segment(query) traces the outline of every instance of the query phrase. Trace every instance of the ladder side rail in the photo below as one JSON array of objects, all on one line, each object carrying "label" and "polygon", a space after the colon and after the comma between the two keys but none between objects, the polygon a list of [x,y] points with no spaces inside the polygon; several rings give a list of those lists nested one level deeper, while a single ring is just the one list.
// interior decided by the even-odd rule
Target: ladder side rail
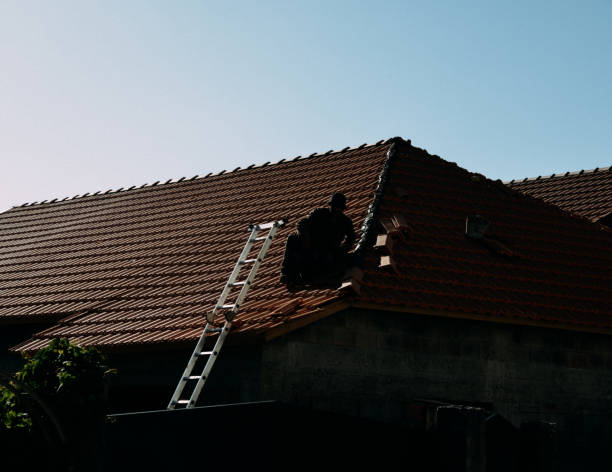
[{"label": "ladder side rail", "polygon": [[[173,409],[180,397],[187,383],[186,378],[190,376],[197,361],[198,357],[198,353],[202,351],[205,344],[208,325],[208,321],[203,331],[180,379],[168,406],[168,409]],[[246,258],[252,248],[255,239],[259,231],[259,227],[255,226],[251,230],[249,237],[246,242],[229,278],[213,310],[212,317],[213,321],[217,311],[217,306],[224,304],[231,288],[229,284],[234,282],[241,268],[240,261]]]},{"label": "ladder side rail", "polygon": [[267,237],[258,254],[256,262],[252,266],[248,276],[236,300],[236,306],[231,310],[235,314],[244,300],[252,282],[255,277],[264,257],[272,243],[276,232],[278,230],[278,226],[274,225],[270,230]]},{"label": "ladder side rail", "polygon": [[251,233],[243,249],[221,294],[212,312],[216,315],[217,307],[223,305],[227,297],[231,290],[230,284],[235,281],[240,271],[242,266],[240,261],[244,260],[249,253],[254,243],[252,240],[255,238],[259,230],[255,226],[251,231]]},{"label": "ladder side rail", "polygon": [[[250,286],[267,251],[271,245],[278,228],[286,225],[286,220],[278,220],[266,224],[249,226],[251,233],[217,302],[211,314],[213,321],[218,307],[223,305],[241,269],[243,263],[255,242],[265,238],[257,238],[257,233],[262,230],[270,229],[254,263],[231,310],[235,315],[246,295]],[[179,400],[199,356],[202,352],[205,345],[207,333],[213,331],[209,329],[210,322],[207,322],[167,408],[172,409],[180,403],[187,403],[186,408],[193,408],[207,379],[219,353],[231,328],[232,320],[227,318],[206,363],[201,375],[192,377],[199,377],[196,385],[188,401],[184,400]]]},{"label": "ladder side rail", "polygon": [[197,354],[203,350],[206,340],[206,336],[207,330],[209,323],[206,323],[205,327],[196,345],[178,384],[172,397],[168,405],[167,409],[173,409],[176,403],[175,402],[179,400],[182,392],[187,383],[186,377],[190,376],[198,357]]},{"label": "ladder side rail", "polygon": [[[214,346],[213,351],[217,353],[210,356],[207,361],[201,376],[196,385],[193,391],[187,408],[194,407],[197,401],[201,391],[217,358],[223,344],[231,328],[231,321],[227,320]],[[232,310],[235,315],[238,311],[242,302],[246,295],[262,261],[271,245],[279,225],[275,224],[269,230],[267,237],[258,254],[257,259],[251,268],[245,284],[243,285]]]},{"label": "ladder side rail", "polygon": [[231,321],[226,321],[221,332],[218,337],[212,350],[217,353],[210,355],[193,391],[186,408],[194,408],[202,390],[219,355],[222,346],[229,333],[231,326]]}]

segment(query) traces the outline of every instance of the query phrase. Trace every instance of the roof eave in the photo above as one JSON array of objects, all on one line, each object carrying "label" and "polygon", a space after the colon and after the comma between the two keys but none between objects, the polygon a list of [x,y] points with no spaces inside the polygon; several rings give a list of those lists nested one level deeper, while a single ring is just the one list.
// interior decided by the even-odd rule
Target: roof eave
[{"label": "roof eave", "polygon": [[330,316],[351,306],[351,302],[347,299],[341,299],[326,306],[312,315],[303,317],[289,322],[277,327],[268,330],[262,333],[262,341],[267,342],[287,334],[298,329]]},{"label": "roof eave", "polygon": [[568,331],[594,333],[599,334],[612,335],[612,328],[584,325],[575,325],[566,323],[545,321],[525,318],[511,317],[513,318],[492,314],[485,314],[461,313],[446,311],[429,310],[406,306],[398,305],[389,305],[360,301],[356,301],[349,305],[354,308],[375,310],[379,311],[400,312],[407,314],[411,314],[432,316],[459,319],[481,321],[511,325],[527,326]]}]

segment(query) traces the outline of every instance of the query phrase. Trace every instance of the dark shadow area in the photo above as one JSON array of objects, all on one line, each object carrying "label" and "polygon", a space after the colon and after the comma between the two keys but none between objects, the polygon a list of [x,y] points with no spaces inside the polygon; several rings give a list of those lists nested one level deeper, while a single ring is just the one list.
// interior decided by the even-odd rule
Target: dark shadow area
[{"label": "dark shadow area", "polygon": [[431,457],[430,443],[423,434],[417,435],[401,426],[384,424],[335,414],[309,411],[278,402],[271,401],[195,408],[186,410],[158,411],[112,415],[107,425],[107,449],[105,470],[174,470],[179,467],[193,467],[199,469],[222,467],[226,470],[245,470],[249,468],[272,470],[286,470],[290,468],[314,468],[318,470],[334,468],[372,468],[378,470],[394,467],[399,463],[412,464]]}]

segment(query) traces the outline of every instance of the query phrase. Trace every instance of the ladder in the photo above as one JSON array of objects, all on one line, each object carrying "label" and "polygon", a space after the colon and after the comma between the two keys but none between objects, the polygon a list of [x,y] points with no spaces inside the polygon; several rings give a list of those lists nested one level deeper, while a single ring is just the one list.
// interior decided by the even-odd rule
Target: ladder
[{"label": "ladder", "polygon": [[[278,229],[287,223],[287,218],[268,223],[249,226],[250,235],[218,300],[212,311],[206,314],[207,322],[169,403],[166,409],[185,408],[193,408],[196,404],[198,398],[231,328],[232,322],[246,296],[250,286],[273,240]],[[209,351],[204,350],[208,334],[219,333],[213,348]],[[213,324],[218,311],[223,311],[226,318],[222,327],[218,327]],[[206,357],[206,363],[200,374],[192,375],[198,360]],[[182,397],[183,392],[189,381],[196,383],[188,399]],[[254,246],[259,241],[264,241],[256,257],[248,258]],[[232,289],[241,288],[239,294],[232,303],[226,303]],[[244,280],[236,281],[242,268],[250,266],[248,275]],[[261,231],[268,231],[266,236],[257,236]]]}]

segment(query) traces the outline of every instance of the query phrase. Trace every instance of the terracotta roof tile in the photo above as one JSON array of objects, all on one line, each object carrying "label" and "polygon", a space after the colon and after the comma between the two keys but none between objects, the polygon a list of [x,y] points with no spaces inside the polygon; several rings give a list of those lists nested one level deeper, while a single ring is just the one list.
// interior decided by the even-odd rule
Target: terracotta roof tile
[{"label": "terracotta roof tile", "polygon": [[[236,333],[263,334],[291,325],[293,321],[314,319],[339,300],[387,309],[520,322],[536,322],[544,325],[612,330],[612,241],[610,232],[508,189],[502,184],[471,173],[396,138],[372,145],[194,179],[14,208],[0,215],[0,322],[15,323],[27,317],[50,321],[53,325],[15,348],[19,350],[37,350],[55,336],[68,336],[76,342],[108,349],[194,343],[204,326],[204,314],[212,308],[244,244],[248,224],[289,217],[290,222],[270,249],[234,327]],[[332,192],[344,191],[349,199],[349,211],[363,248],[363,272],[358,293],[326,289],[289,291],[278,282],[285,237],[294,230],[299,219],[316,207],[324,205]],[[464,236],[466,216],[480,214],[492,223],[489,232],[496,239],[488,246]],[[388,232],[394,240],[392,255],[372,247],[377,234]],[[394,269],[379,267],[381,256],[388,256]],[[392,159],[386,157],[393,146]]]},{"label": "terracotta roof tile", "polygon": [[582,216],[592,221],[598,221],[612,214],[612,166],[590,170],[555,174],[549,176],[510,181],[505,183],[510,187],[521,192],[546,201],[574,214]]},{"label": "terracotta roof tile", "polygon": [[[380,305],[400,306],[407,310],[415,308],[441,313],[457,312],[486,315],[507,320],[541,320],[549,323],[612,328],[612,233],[581,219],[572,218],[553,207],[505,189],[502,184],[470,173],[423,151],[405,145],[399,146],[390,171],[390,179],[378,212],[379,220],[401,214],[410,227],[409,235],[394,243],[391,258],[398,273],[376,267],[381,251],[370,250],[359,299]],[[480,242],[468,239],[464,233],[466,216],[476,214],[483,215],[491,224],[489,234],[513,252],[511,257],[500,254]],[[385,232],[381,224],[379,233]]]},{"label": "terracotta roof tile", "polygon": [[[389,147],[383,144],[226,173],[209,177],[81,197],[69,200],[14,208],[0,215],[0,323],[31,315],[58,323],[17,348],[25,350],[37,349],[54,336],[68,336],[81,343],[109,348],[150,343],[191,342],[198,338],[204,324],[204,314],[212,308],[246,240],[248,224],[289,217],[290,221],[268,253],[243,308],[236,319],[236,332],[259,331],[286,323],[338,298],[336,290],[316,290],[291,293],[278,281],[285,236],[295,229],[299,219],[318,206],[324,206],[333,191],[344,191],[349,200],[348,214],[359,229],[378,182],[378,177]],[[279,316],[275,309],[288,301],[302,299],[293,309]]]}]

